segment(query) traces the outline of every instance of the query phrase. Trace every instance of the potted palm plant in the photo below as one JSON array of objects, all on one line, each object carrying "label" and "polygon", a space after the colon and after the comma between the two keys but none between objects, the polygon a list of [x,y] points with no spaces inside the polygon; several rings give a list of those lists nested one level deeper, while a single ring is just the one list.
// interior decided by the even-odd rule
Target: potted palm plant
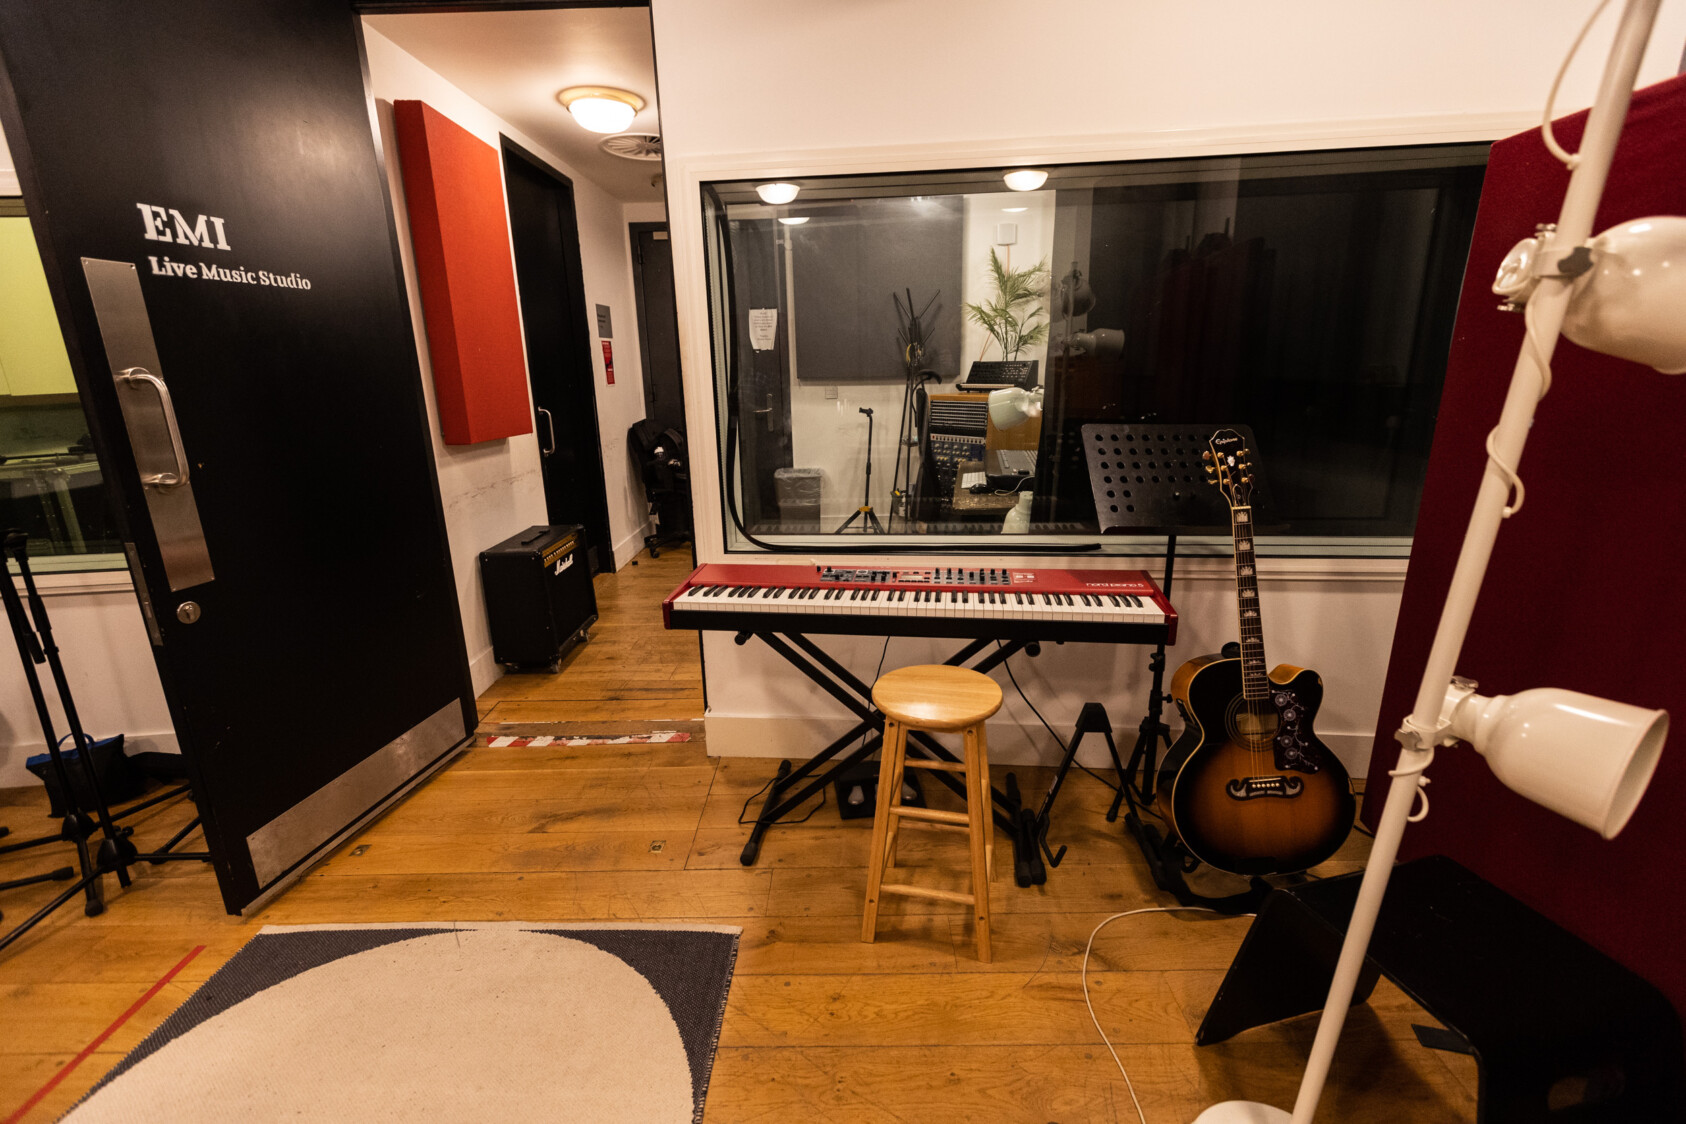
[{"label": "potted palm plant", "polygon": [[[1017,365],[1022,351],[1046,342],[1050,324],[1043,317],[1046,311],[1041,302],[1048,288],[1049,272],[1046,258],[1033,266],[1015,271],[1004,264],[992,246],[989,253],[989,270],[994,293],[987,303],[966,303],[965,308],[968,319],[981,327],[1000,349],[1004,362]],[[979,356],[980,362],[990,346],[987,340]],[[975,363],[971,379],[977,380],[979,372]],[[1034,364],[1027,369],[1034,373]]]}]

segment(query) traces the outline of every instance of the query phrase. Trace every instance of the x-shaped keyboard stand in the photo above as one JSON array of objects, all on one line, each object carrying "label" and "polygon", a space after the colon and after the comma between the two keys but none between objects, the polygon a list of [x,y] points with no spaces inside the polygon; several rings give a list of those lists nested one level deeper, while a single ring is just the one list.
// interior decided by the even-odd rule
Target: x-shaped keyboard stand
[{"label": "x-shaped keyboard stand", "polygon": [[[826,691],[859,719],[857,724],[795,770],[787,759],[781,762],[740,857],[743,866],[755,864],[766,831],[833,780],[877,751],[882,744],[885,718],[871,703],[871,688],[803,634],[742,631],[733,638],[739,646],[756,637]],[[965,667],[986,674],[1022,650],[1033,657],[1040,653],[1039,641],[974,639],[943,662],[948,666]],[[991,785],[993,821],[1013,839],[1016,853],[1019,845],[1013,814],[1018,806],[1007,794]],[[909,730],[909,753],[952,763],[960,760],[925,731]],[[963,798],[966,784],[946,771],[932,774]],[[870,738],[836,762],[832,762],[847,746],[870,731]],[[993,644],[999,645],[975,663],[970,663]]]}]

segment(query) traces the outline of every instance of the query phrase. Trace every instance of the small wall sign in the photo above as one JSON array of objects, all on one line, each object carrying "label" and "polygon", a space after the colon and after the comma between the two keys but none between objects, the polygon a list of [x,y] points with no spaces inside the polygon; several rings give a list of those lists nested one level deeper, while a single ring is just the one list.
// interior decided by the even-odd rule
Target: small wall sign
[{"label": "small wall sign", "polygon": [[612,352],[612,341],[604,338],[601,342],[605,368],[606,381],[607,385],[614,385],[615,381],[613,357]]}]

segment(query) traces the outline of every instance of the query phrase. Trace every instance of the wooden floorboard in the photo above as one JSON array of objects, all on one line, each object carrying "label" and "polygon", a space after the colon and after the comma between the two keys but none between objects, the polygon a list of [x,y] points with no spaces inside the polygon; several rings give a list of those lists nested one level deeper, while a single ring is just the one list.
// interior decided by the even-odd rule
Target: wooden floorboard
[{"label": "wooden floorboard", "polygon": [[[659,602],[689,572],[688,554],[669,554],[597,579],[601,621],[556,673],[505,675],[480,700],[484,733],[610,736],[682,728],[695,740],[680,744],[473,748],[249,921],[224,915],[210,871],[192,864],[140,869],[131,891],[109,886],[110,909],[98,918],[67,907],[0,959],[0,1119],[4,1119],[197,945],[206,949],[26,1118],[53,1120],[265,923],[524,920],[705,922],[744,929],[708,1100],[709,1122],[864,1121],[1136,1121],[1129,1093],[1085,1009],[1079,977],[1089,933],[1112,913],[1167,903],[1118,825],[1104,818],[1113,794],[1092,778],[1074,774],[1063,791],[1049,842],[1071,848],[1044,887],[1018,890],[1004,861],[992,885],[994,961],[978,963],[966,910],[919,899],[887,900],[875,943],[858,939],[870,820],[840,821],[831,796],[809,822],[770,832],[757,867],[741,867],[743,804],[771,777],[776,761],[707,756],[697,636],[661,630]],[[1251,1031],[1216,1047],[1195,1049],[1192,1036],[1249,922],[1194,914],[1147,914],[1113,921],[1094,942],[1090,996],[1153,1124],[1188,1122],[1209,1102],[1243,1095],[1288,1105],[1315,1026],[1309,1017]],[[1429,1017],[1386,982],[1352,1018],[1320,1118],[1431,1124],[1474,1119],[1474,1063],[1420,1048],[1409,1027]],[[907,828],[898,854],[910,880],[944,886],[960,880],[965,843],[949,833]],[[21,835],[47,827],[40,789],[0,791],[0,819]],[[141,842],[161,841],[192,813],[181,803],[136,818]],[[0,880],[64,861],[63,847],[0,858]],[[0,895],[9,924],[52,895],[50,886]],[[1365,854],[1357,837],[1320,874],[1355,869]],[[1040,797],[1048,771],[1016,769],[1025,791]],[[934,806],[959,807],[952,795],[926,780]]]}]

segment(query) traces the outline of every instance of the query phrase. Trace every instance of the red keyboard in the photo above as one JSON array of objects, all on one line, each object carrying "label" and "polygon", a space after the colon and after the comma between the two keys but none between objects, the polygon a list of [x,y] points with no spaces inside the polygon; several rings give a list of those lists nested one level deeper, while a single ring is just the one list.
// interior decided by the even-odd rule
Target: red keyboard
[{"label": "red keyboard", "polygon": [[913,636],[1114,643],[1171,643],[1175,640],[1177,613],[1147,573],[1138,570],[971,567],[903,567],[879,569],[752,564],[711,564],[700,567],[663,602],[664,623],[671,629]]}]

